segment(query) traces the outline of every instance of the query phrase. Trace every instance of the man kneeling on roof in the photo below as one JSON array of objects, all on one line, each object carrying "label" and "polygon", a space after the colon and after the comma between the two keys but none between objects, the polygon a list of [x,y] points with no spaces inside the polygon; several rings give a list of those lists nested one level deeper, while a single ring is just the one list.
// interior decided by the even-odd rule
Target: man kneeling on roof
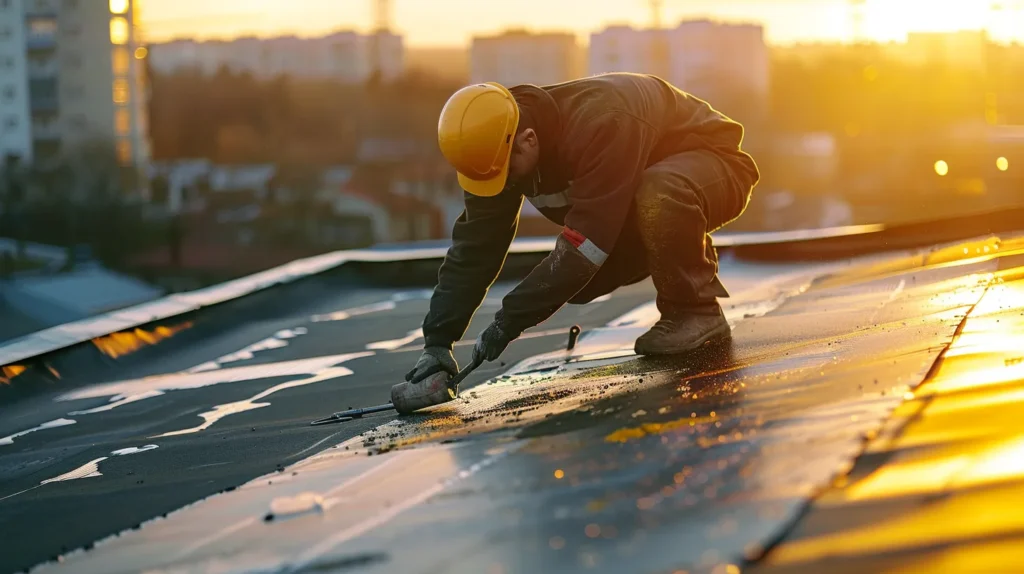
[{"label": "man kneeling on roof", "polygon": [[455,92],[441,112],[437,134],[441,151],[456,171],[465,195],[465,210],[454,225],[453,242],[442,265],[423,328],[426,349],[405,379],[416,382],[442,370],[454,374],[459,370],[451,348],[462,336],[500,270],[516,232],[522,200],[530,201],[545,217],[564,227],[551,254],[503,299],[502,307],[476,341],[473,358],[493,361],[526,329],[543,322],[566,303],[581,304],[652,276],[661,319],[634,343],[637,355],[672,355],[690,352],[709,342],[727,338],[731,331],[716,298],[729,296],[718,278],[717,254],[708,235],[741,215],[760,176],[754,160],[741,149],[744,128],[703,101],[652,75],[613,73],[543,87],[524,85],[508,89],[496,83],[475,84]]}]

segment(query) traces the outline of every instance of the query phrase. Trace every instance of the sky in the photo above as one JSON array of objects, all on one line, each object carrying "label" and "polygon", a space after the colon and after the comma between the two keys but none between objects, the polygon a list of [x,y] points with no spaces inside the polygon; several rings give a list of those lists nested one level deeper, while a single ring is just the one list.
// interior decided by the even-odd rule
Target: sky
[{"label": "sky", "polygon": [[[413,47],[466,45],[474,35],[493,34],[509,28],[525,28],[537,31],[573,31],[585,39],[589,32],[614,23],[627,23],[638,26],[650,24],[651,14],[647,0],[391,0],[393,28],[405,36],[406,44]],[[143,0],[142,19],[150,42],[187,37],[202,39],[293,34],[310,37],[340,29],[369,30],[372,26],[372,0],[157,0]],[[779,44],[813,41],[850,41],[855,29],[847,0],[663,0],[663,22],[670,25],[684,18],[709,17],[725,21],[759,22],[765,25],[768,42]],[[862,0],[861,35],[875,41],[903,40],[909,31],[951,31],[961,29],[986,29],[999,41],[1024,41],[1024,0]]]}]

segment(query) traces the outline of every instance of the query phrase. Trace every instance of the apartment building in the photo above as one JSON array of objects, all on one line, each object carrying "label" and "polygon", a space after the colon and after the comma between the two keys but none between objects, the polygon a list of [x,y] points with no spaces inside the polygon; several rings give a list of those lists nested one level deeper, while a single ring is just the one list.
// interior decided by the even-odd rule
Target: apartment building
[{"label": "apartment building", "polygon": [[151,63],[153,71],[161,73],[173,73],[180,70],[194,70],[209,76],[224,68],[236,73],[247,72],[258,78],[267,79],[282,75],[308,78],[335,79],[345,83],[363,83],[372,77],[379,68],[381,79],[388,81],[396,79],[404,72],[404,49],[402,36],[387,32],[363,34],[352,31],[339,31],[323,37],[307,38],[288,36],[267,38],[245,37],[227,41],[207,41],[179,40],[151,46]]},{"label": "apartment building", "polygon": [[723,91],[736,90],[752,95],[767,96],[769,89],[770,57],[762,25],[721,23],[708,20],[683,21],[674,29],[668,31],[669,51],[672,55],[669,79],[681,86],[688,86],[694,93],[705,93],[712,97]]},{"label": "apartment building", "polygon": [[757,96],[766,96],[769,88],[770,58],[762,27],[758,25],[720,23],[708,20],[682,21],[676,28],[656,29],[637,29],[627,26],[614,26],[592,34],[590,43],[589,74],[625,71],[659,75],[681,88],[702,97],[713,98],[724,90],[738,91]]},{"label": "apartment building", "polygon": [[614,72],[629,72],[656,75],[667,79],[670,73],[671,61],[667,31],[660,29],[638,29],[623,25],[616,25],[592,34],[590,42],[588,68],[591,75]]},{"label": "apartment building", "polygon": [[0,0],[0,154],[12,158],[31,159],[33,139],[29,97],[29,89],[27,37],[24,13],[21,8],[21,0]]},{"label": "apartment building", "polygon": [[141,0],[0,0],[0,113],[0,153],[27,163],[44,161],[86,143],[111,144],[121,165],[144,165],[150,157],[147,114],[146,51],[138,22]]},{"label": "apartment building", "polygon": [[522,84],[548,85],[579,78],[585,74],[585,53],[578,44],[575,35],[567,33],[533,33],[522,30],[512,30],[499,35],[487,37],[477,37],[473,39],[470,54],[470,83],[495,81],[507,86]]}]

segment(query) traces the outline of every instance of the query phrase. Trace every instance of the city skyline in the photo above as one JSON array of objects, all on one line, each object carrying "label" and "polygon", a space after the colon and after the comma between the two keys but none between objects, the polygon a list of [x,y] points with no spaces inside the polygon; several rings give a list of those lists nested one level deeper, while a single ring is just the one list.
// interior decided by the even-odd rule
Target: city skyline
[{"label": "city skyline", "polygon": [[[822,41],[841,42],[853,40],[855,33],[869,41],[900,41],[913,31],[952,31],[962,29],[986,29],[994,40],[1024,42],[1024,0],[864,0],[859,23],[846,0],[663,0],[662,21],[669,27],[684,19],[707,17],[729,22],[744,21],[764,24],[768,42],[775,44]],[[652,17],[646,0],[520,0],[514,4],[476,0],[393,0],[393,26],[410,47],[466,46],[473,36],[494,34],[514,27],[538,31],[570,31],[585,39],[591,32],[615,24],[649,26]],[[150,42],[159,42],[177,38],[224,39],[247,35],[264,36],[288,35],[313,36],[341,29],[370,30],[372,22],[371,0],[294,0],[288,3],[272,0],[223,0],[212,6],[203,0],[147,0],[142,16]]]}]

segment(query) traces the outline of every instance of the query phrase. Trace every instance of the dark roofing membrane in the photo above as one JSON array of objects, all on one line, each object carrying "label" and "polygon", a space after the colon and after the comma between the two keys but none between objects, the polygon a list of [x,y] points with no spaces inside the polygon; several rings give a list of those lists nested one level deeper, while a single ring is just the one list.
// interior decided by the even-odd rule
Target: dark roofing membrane
[{"label": "dark roofing membrane", "polygon": [[[974,344],[1001,350],[981,364],[961,362],[955,390],[1019,380],[1020,328],[1010,317],[1024,313],[1020,282],[1024,240],[1006,233],[938,247],[827,263],[755,264],[725,258],[721,274],[735,296],[725,301],[734,339],[682,359],[639,359],[631,355],[632,340],[658,317],[644,302],[654,295],[647,284],[624,290],[593,306],[572,309],[509,348],[516,363],[482,372],[457,401],[410,418],[375,417],[325,429],[306,426],[311,418],[385,393],[416,356],[416,332],[425,304],[421,294],[389,291],[358,294],[348,307],[265,317],[257,328],[268,337],[230,350],[225,339],[183,341],[159,371],[150,361],[134,376],[77,386],[34,402],[33,416],[77,423],[45,428],[12,440],[36,448],[21,451],[20,495],[0,490],[0,508],[9,508],[6,535],[37,511],[52,519],[63,507],[68,530],[87,519],[80,497],[99,497],[98,514],[134,491],[132,470],[154,464],[148,496],[163,496],[177,473],[218,480],[211,464],[249,464],[302,432],[306,445],[266,461],[288,460],[260,476],[79,552],[67,553],[37,570],[83,573],[150,572],[733,572],[752,566],[811,572],[847,542],[826,537],[857,520],[850,514],[803,534],[801,516],[821,516],[817,494],[862,465],[866,441],[903,433],[891,416],[928,389],[972,326],[984,317]],[[878,551],[897,530],[872,531],[866,524],[854,540],[863,552]],[[572,351],[562,350],[566,324],[583,324],[585,333]],[[1003,481],[1024,474],[993,449],[971,449],[1003,461]],[[1013,520],[994,521],[990,535],[1017,536]],[[923,561],[933,537],[911,539]],[[957,529],[952,513],[941,526],[932,519],[930,532]],[[249,424],[264,443],[243,440]],[[928,481],[928,472],[910,473],[904,481]],[[80,453],[73,458],[53,452],[70,445]],[[456,347],[463,361],[471,338]],[[948,421],[951,428],[965,428],[971,421]],[[909,493],[935,493],[920,484]],[[245,450],[217,448],[221,440]]]}]

